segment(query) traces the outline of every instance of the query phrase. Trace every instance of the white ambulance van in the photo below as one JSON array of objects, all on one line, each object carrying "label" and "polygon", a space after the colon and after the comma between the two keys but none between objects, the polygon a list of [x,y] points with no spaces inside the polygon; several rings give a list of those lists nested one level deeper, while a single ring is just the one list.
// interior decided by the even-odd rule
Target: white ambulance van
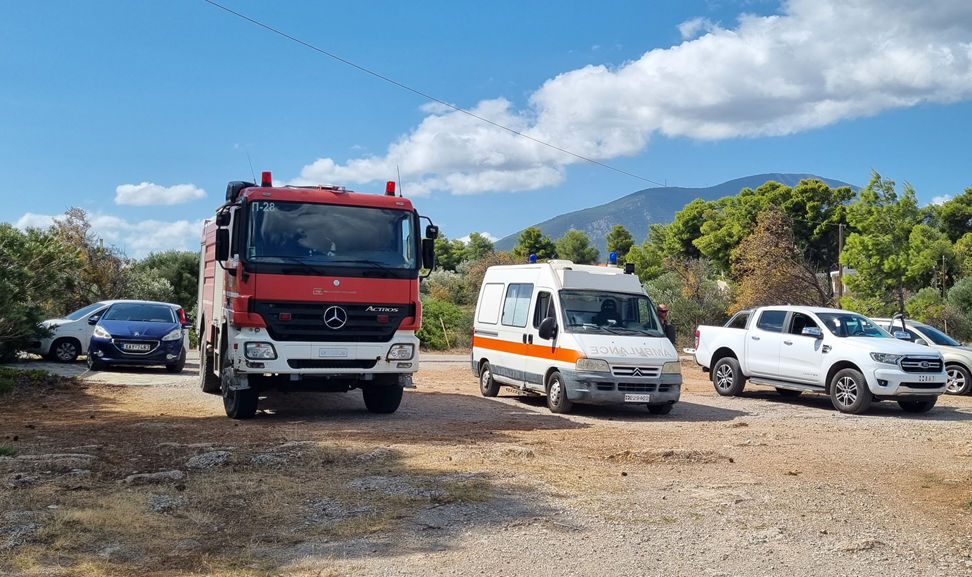
[{"label": "white ambulance van", "polygon": [[481,393],[488,397],[496,396],[501,386],[511,387],[521,392],[546,395],[548,407],[555,413],[567,413],[574,403],[606,405],[644,404],[652,414],[667,414],[680,396],[682,378],[677,352],[662,330],[653,305],[636,276],[613,266],[578,265],[566,260],[553,260],[548,262],[490,267],[486,272],[475,311],[472,351],[472,370],[479,380]]}]

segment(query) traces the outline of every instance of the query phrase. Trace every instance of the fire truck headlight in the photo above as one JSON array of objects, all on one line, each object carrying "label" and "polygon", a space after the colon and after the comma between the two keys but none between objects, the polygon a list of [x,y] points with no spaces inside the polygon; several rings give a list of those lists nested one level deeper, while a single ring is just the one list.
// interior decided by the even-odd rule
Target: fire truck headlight
[{"label": "fire truck headlight", "polygon": [[400,361],[413,359],[414,353],[414,344],[396,344],[391,346],[386,357],[386,360],[391,361]]},{"label": "fire truck headlight", "polygon": [[264,342],[247,342],[245,345],[245,356],[247,359],[264,360],[273,360],[277,358],[276,352],[272,344]]}]

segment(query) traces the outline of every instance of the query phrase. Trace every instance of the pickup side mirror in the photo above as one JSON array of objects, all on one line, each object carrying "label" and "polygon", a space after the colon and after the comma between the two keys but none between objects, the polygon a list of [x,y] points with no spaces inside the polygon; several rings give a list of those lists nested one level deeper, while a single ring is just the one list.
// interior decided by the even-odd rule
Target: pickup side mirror
[{"label": "pickup side mirror", "polygon": [[910,340],[911,337],[909,333],[905,331],[901,330],[898,330],[893,332],[893,336],[897,339],[904,340]]},{"label": "pickup side mirror", "polygon": [[822,338],[823,334],[822,330],[818,327],[812,326],[807,326],[802,329],[801,335],[806,336],[811,336],[815,338]]},{"label": "pickup side mirror", "polygon": [[555,338],[558,333],[558,326],[555,317],[547,317],[539,324],[538,331],[540,338],[547,340]]}]

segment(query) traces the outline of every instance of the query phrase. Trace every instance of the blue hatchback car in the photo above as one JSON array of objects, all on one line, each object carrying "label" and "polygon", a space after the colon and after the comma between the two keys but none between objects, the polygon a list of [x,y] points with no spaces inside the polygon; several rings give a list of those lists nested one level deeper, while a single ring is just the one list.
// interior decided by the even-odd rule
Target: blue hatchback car
[{"label": "blue hatchback car", "polygon": [[150,301],[119,301],[112,304],[99,315],[91,317],[88,322],[95,326],[88,348],[87,360],[88,367],[93,370],[103,369],[110,365],[164,365],[169,372],[182,372],[186,361],[186,330],[193,324],[186,319],[182,308],[174,304]]}]

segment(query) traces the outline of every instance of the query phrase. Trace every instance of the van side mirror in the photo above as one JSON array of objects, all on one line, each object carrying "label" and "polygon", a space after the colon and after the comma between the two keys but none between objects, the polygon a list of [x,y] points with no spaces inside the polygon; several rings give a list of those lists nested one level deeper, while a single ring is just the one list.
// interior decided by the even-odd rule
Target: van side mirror
[{"label": "van side mirror", "polygon": [[538,328],[539,337],[546,340],[550,340],[557,337],[558,331],[558,326],[555,318],[551,316],[543,319]]},{"label": "van side mirror", "polygon": [[812,326],[807,326],[802,329],[801,334],[805,336],[811,336],[815,338],[822,338],[823,336],[822,330],[818,327]]}]

